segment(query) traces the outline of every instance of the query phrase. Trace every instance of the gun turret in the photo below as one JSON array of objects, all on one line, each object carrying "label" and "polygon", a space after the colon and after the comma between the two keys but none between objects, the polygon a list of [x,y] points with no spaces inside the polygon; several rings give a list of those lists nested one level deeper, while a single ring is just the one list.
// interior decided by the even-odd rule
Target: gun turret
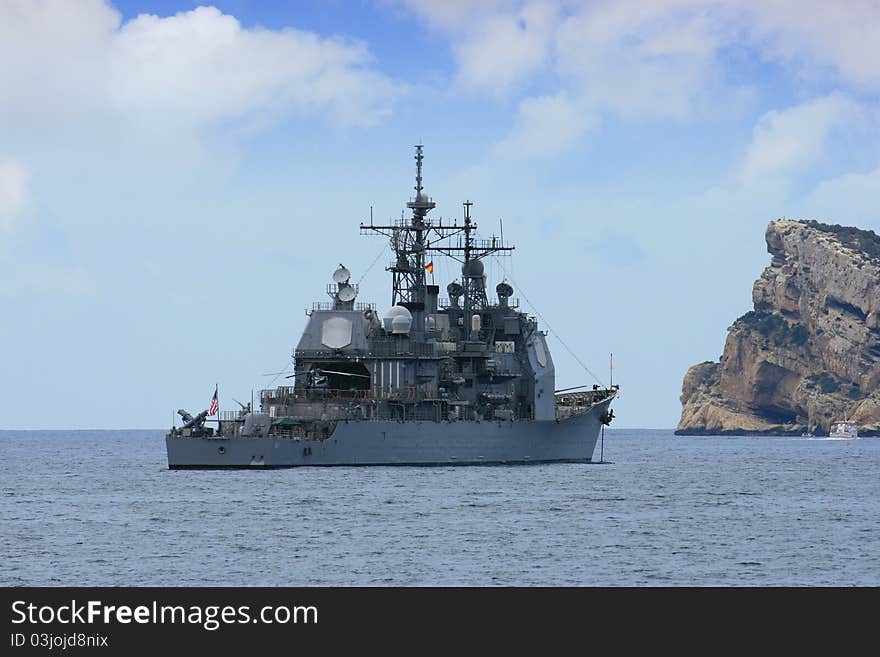
[{"label": "gun turret", "polygon": [[244,419],[247,415],[251,413],[251,403],[249,402],[245,404],[236,399],[232,399],[241,407],[238,415],[239,419]]}]

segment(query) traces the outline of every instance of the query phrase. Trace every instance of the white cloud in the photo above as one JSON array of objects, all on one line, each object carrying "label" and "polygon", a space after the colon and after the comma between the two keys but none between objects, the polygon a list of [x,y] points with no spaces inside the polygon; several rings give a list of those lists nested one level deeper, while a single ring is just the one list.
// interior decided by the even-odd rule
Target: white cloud
[{"label": "white cloud", "polygon": [[634,103],[641,109],[679,113],[684,102],[681,96],[691,94],[702,79],[702,73],[718,44],[718,25],[710,20],[706,5],[689,0],[656,0],[650,3],[600,2],[554,2],[549,0],[481,2],[477,1],[441,2],[437,0],[408,0],[407,5],[431,27],[448,36],[458,69],[456,78],[468,88],[481,90],[490,94],[508,90],[512,84],[542,74],[546,67],[552,65],[554,74],[563,77],[565,90],[574,95],[591,95],[596,102],[627,111]]},{"label": "white cloud", "polygon": [[[436,29],[451,35],[459,35],[472,31],[477,31],[484,22],[502,13],[515,11],[523,4],[522,0],[398,0],[404,5],[428,24],[431,28]],[[383,0],[387,5],[395,5],[395,0]],[[556,4],[545,2],[542,4]]]},{"label": "white cloud", "polygon": [[[528,16],[542,18],[525,22],[546,38],[533,38],[530,43],[531,57],[508,59],[509,68],[525,67],[523,74],[535,73],[534,61],[545,56],[537,52],[540,46],[556,50],[562,70],[612,65],[612,71],[633,72],[638,80],[640,66],[657,67],[658,74],[678,73],[666,64],[676,63],[687,68],[702,66],[713,52],[726,45],[744,46],[802,71],[806,65],[828,69],[842,80],[874,90],[880,88],[880,69],[875,64],[880,58],[880,5],[874,0],[853,0],[833,4],[820,0],[655,0],[649,3],[620,0],[399,0],[431,27],[449,36],[455,52],[483,51],[494,57],[494,48],[481,48],[481,42],[494,42],[493,26],[514,26]],[[457,57],[461,78],[467,82],[485,64],[469,57]],[[515,41],[525,41],[523,33],[513,38],[513,31],[506,32]],[[507,43],[504,47],[515,49],[515,44]],[[511,69],[506,76],[518,74]]]},{"label": "white cloud", "polygon": [[110,76],[114,83],[112,98],[122,111],[137,111],[197,123],[207,123],[244,116],[256,111],[327,111],[344,124],[370,125],[387,115],[389,108],[386,103],[392,91],[392,84],[381,75],[364,68],[371,56],[363,45],[322,38],[310,33],[287,29],[281,32],[258,29],[243,29],[236,19],[212,7],[200,7],[192,11],[167,18],[142,15],[122,26],[112,41],[110,49]]},{"label": "white cloud", "polygon": [[406,6],[424,21],[429,28],[439,32],[449,39],[453,56],[456,62],[456,83],[468,91],[493,95],[505,95],[546,68],[555,31],[560,19],[560,8],[557,3],[540,0],[521,1],[515,0],[404,0]]},{"label": "white cloud", "polygon": [[25,200],[27,179],[27,173],[21,164],[11,158],[0,158],[0,230],[10,228],[23,208]]},{"label": "white cloud", "polygon": [[[401,0],[431,27],[448,36],[457,68],[456,79],[463,87],[493,95],[538,81],[542,86],[537,104],[545,103],[545,96],[565,96],[585,111],[640,119],[687,119],[697,112],[710,113],[738,103],[744,92],[742,81],[727,79],[723,51],[731,47],[755,53],[764,60],[778,62],[801,78],[817,79],[855,90],[880,90],[880,5],[874,0],[855,0],[831,5],[823,0],[654,0],[650,2],[629,2],[621,0],[501,0],[481,2],[477,0]],[[773,157],[785,162],[810,153],[808,148],[787,147],[780,138],[771,154],[769,145],[760,156],[768,158],[764,163],[753,159],[754,167],[773,166]],[[498,147],[505,152],[507,143],[531,139],[516,132],[532,129],[532,123],[523,114],[524,102],[514,132]],[[558,140],[564,142],[571,123],[563,122]],[[522,20],[528,14],[541,20]]]},{"label": "white cloud", "polygon": [[586,6],[579,12],[568,17],[561,26],[555,47],[559,73],[567,84],[599,108],[626,116],[681,117],[689,114],[695,97],[706,92],[712,76],[715,53],[721,40],[718,28],[703,8],[690,2],[670,0],[663,2],[641,3],[600,3]]},{"label": "white cloud", "polygon": [[469,38],[455,44],[453,48],[459,67],[459,80],[468,88],[504,92],[539,71],[546,63],[548,48],[557,20],[555,8],[543,3],[527,4],[515,12],[493,15],[480,26],[478,38]]},{"label": "white cloud", "polygon": [[799,216],[814,218],[823,221],[853,225],[880,232],[880,167],[866,173],[851,173],[835,178],[823,181],[803,199],[799,203]]},{"label": "white cloud", "polygon": [[555,90],[521,100],[512,133],[497,145],[496,152],[505,157],[541,156],[560,152],[577,145],[578,139],[598,123],[603,113],[666,118],[688,116],[696,97],[712,93],[713,59],[720,40],[718,27],[710,20],[705,6],[689,0],[658,0],[651,3],[518,1],[498,2],[439,2],[435,0],[409,0],[408,6],[432,27],[448,36],[457,67],[456,79],[466,90],[503,95],[536,79]]},{"label": "white cloud", "polygon": [[819,159],[830,136],[836,128],[850,124],[860,113],[860,106],[853,100],[840,94],[834,94],[785,109],[770,111],[761,117],[754,129],[752,139],[740,169],[740,177],[743,182],[751,182],[767,176],[787,176],[807,169]]},{"label": "white cloud", "polygon": [[100,0],[8,0],[0,4],[0,59],[13,65],[0,66],[0,86],[4,91],[4,101],[0,106],[0,137],[24,142],[80,136],[84,142],[103,136],[114,142],[133,139],[148,143],[164,136],[165,142],[198,138],[201,131],[220,125],[249,125],[287,115],[325,116],[344,126],[370,126],[387,116],[398,87],[388,78],[372,68],[371,56],[365,45],[297,30],[246,29],[234,18],[212,7],[201,7],[166,18],[143,14],[122,24],[119,13]]},{"label": "white cloud", "polygon": [[852,0],[830,3],[825,0],[765,0],[754,2],[739,0],[730,4],[742,10],[742,18],[753,42],[768,57],[777,59],[796,68],[805,76],[810,67],[826,68],[844,82],[866,90],[880,90],[880,67],[876,66],[880,58],[880,5],[874,0]]},{"label": "white cloud", "polygon": [[520,103],[517,116],[517,124],[512,134],[497,144],[494,152],[503,159],[510,160],[526,159],[533,157],[554,155],[566,150],[596,124],[595,115],[563,94],[551,97],[527,98]]}]

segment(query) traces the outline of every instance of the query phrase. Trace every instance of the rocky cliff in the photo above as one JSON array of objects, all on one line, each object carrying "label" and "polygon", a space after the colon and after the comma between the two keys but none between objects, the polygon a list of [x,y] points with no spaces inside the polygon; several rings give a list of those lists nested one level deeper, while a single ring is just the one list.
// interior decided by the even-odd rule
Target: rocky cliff
[{"label": "rocky cliff", "polygon": [[754,308],[730,325],[721,362],[706,362],[690,367],[683,381],[681,400],[683,408],[677,434],[740,434],[799,435],[805,432],[827,435],[832,421],[846,416],[858,423],[860,435],[880,435],[880,238],[873,232],[806,221],[771,221],[766,231],[766,243],[773,260],[753,286]]}]

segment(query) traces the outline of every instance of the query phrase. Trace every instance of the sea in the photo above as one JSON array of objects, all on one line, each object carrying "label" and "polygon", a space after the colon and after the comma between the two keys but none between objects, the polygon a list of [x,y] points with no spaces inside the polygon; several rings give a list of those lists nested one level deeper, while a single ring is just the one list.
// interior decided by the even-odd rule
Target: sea
[{"label": "sea", "polygon": [[609,429],[594,456],[604,463],[457,467],[342,467],[269,470],[169,471],[162,430],[0,431],[2,466],[0,486],[0,586],[478,586],[628,586],[645,587],[880,586],[880,438],[865,437],[850,441],[784,437],[686,437],[667,430]]}]

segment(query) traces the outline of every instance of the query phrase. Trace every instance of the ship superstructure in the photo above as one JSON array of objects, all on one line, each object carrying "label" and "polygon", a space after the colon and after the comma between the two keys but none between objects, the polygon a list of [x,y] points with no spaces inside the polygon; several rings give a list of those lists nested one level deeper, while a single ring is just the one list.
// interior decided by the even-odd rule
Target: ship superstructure
[{"label": "ship superstructure", "polygon": [[[512,286],[505,280],[495,285],[495,297],[490,300],[483,258],[514,250],[500,238],[477,240],[470,200],[464,203],[463,222],[432,222],[427,216],[436,205],[423,189],[423,146],[416,147],[416,195],[406,204],[412,215],[386,225],[360,224],[361,233],[384,235],[390,242],[393,258],[387,268],[392,274],[391,307],[381,315],[374,304],[359,303],[350,270],[340,263],[327,290],[331,301],[314,303],[294,354],[290,384],[260,391],[260,412],[246,408],[221,415],[217,430],[206,426],[206,413],[194,417],[181,410],[184,426],[170,430],[166,440],[170,468],[320,465],[409,464],[574,461],[591,461],[600,427],[613,419],[610,404],[618,388],[586,387],[579,392],[555,393],[555,368],[546,339],[535,318],[519,310]],[[440,298],[440,286],[427,283],[427,270],[441,256],[460,262],[461,277],[448,283],[445,298]]]}]

